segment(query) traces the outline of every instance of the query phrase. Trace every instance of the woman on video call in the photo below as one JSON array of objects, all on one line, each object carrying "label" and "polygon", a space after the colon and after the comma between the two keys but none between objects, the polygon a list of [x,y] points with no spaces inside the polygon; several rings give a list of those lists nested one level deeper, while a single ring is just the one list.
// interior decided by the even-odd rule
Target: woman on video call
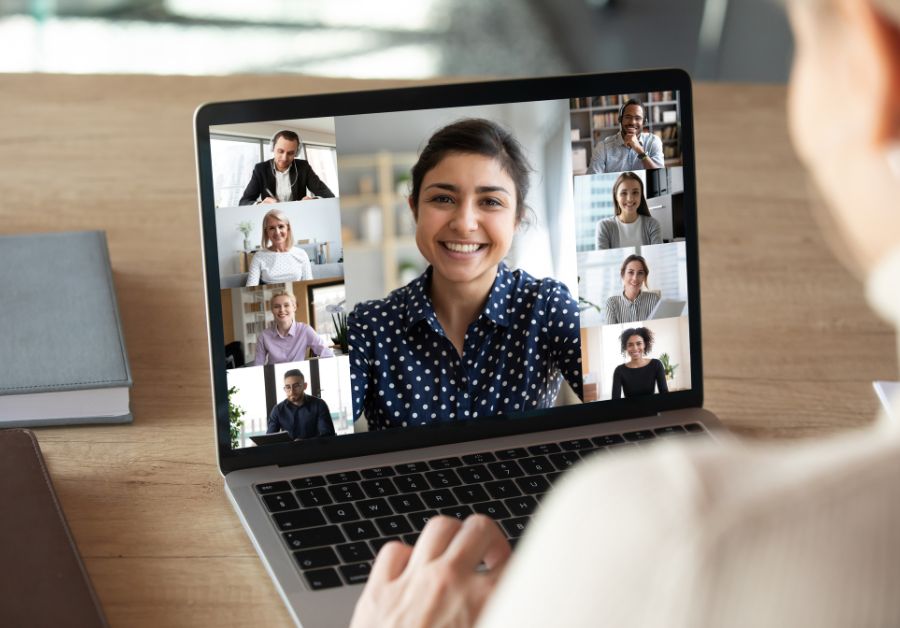
[{"label": "woman on video call", "polygon": [[348,320],[354,415],[358,417],[364,409],[370,429],[469,419],[550,406],[554,403],[563,377],[580,398],[582,389],[578,307],[566,286],[553,278],[537,279],[522,270],[511,270],[503,261],[525,216],[530,167],[519,144],[507,130],[486,119],[463,119],[433,134],[413,168],[409,204],[416,222],[416,244],[430,266],[422,275],[384,299],[357,304]]},{"label": "woman on video call", "polygon": [[660,223],[651,215],[645,198],[643,180],[633,172],[623,172],[615,181],[612,192],[615,215],[598,222],[596,231],[597,249],[611,249],[623,247],[659,244],[663,243]]},{"label": "woman on video call", "polygon": [[[462,523],[445,517],[432,517],[413,549],[396,542],[383,547],[356,610],[352,628],[428,625],[497,627],[518,626],[640,626],[644,628],[764,628],[900,626],[900,499],[900,430],[884,414],[869,428],[841,431],[819,441],[743,444],[730,439],[717,443],[638,449],[638,456],[596,457],[582,463],[547,496],[512,560],[501,530],[476,514]],[[900,14],[900,0],[790,0],[796,48],[789,92],[789,119],[792,142],[826,201],[809,204],[824,221],[838,256],[866,282],[868,303],[896,329],[900,328]],[[432,594],[435,582],[445,583],[440,596]],[[859,381],[822,383],[828,385],[865,385]],[[889,406],[900,416],[900,398]],[[847,415],[840,424],[851,426],[856,420]]]},{"label": "woman on video call", "polygon": [[291,282],[312,279],[312,267],[308,256],[304,250],[295,246],[290,221],[280,209],[273,209],[266,213],[262,222],[262,230],[261,249],[255,252],[251,261],[246,286],[248,287],[266,284]]},{"label": "woman on video call", "polygon": [[621,353],[628,356],[628,361],[620,365],[614,370],[612,386],[612,399],[618,399],[624,396],[629,397],[654,394],[655,389],[660,393],[668,392],[665,374],[665,370],[661,360],[646,357],[652,351],[654,336],[651,330],[645,327],[628,328],[620,335]]},{"label": "woman on video call", "polygon": [[285,292],[278,292],[270,299],[270,306],[273,316],[273,322],[257,336],[255,366],[306,360],[309,349],[318,357],[333,357],[334,353],[310,325],[295,320],[297,305],[295,295]]},{"label": "woman on video call", "polygon": [[605,324],[627,323],[646,320],[660,300],[659,294],[645,290],[650,272],[646,260],[640,255],[632,254],[625,259],[620,270],[620,275],[623,282],[623,289],[622,293],[608,298],[605,305]]}]

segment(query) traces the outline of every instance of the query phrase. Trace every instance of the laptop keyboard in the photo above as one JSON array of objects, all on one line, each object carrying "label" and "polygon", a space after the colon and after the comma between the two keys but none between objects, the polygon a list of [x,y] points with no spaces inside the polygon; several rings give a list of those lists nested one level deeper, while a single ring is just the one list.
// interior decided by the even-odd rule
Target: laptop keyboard
[{"label": "laptop keyboard", "polygon": [[429,519],[439,514],[463,519],[472,513],[481,513],[496,520],[513,546],[524,532],[541,499],[563,472],[586,457],[602,452],[643,446],[668,436],[705,434],[705,430],[698,422],[659,428],[586,438],[380,467],[259,484],[255,487],[274,524],[310,587],[315,590],[366,582],[375,556],[384,544],[395,539],[412,546]]}]

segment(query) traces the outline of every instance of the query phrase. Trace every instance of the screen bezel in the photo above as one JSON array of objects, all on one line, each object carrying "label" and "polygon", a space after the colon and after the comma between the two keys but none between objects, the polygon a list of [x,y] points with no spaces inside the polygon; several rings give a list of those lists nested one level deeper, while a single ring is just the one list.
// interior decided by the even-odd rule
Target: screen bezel
[{"label": "screen bezel", "polygon": [[[703,406],[699,257],[692,87],[689,75],[679,68],[630,72],[493,81],[225,102],[204,104],[197,109],[194,120],[211,376],[220,471],[225,474],[238,469],[277,464],[284,466],[532,432],[650,416],[662,411]],[[303,118],[353,115],[410,110],[567,99],[579,97],[666,90],[679,91],[684,190],[683,201],[688,290],[691,389],[641,398],[607,400],[526,412],[514,417],[501,416],[475,420],[348,435],[287,444],[235,449],[230,448],[226,371],[225,356],[210,145],[210,127],[216,125]],[[597,418],[599,408],[605,416]]]}]

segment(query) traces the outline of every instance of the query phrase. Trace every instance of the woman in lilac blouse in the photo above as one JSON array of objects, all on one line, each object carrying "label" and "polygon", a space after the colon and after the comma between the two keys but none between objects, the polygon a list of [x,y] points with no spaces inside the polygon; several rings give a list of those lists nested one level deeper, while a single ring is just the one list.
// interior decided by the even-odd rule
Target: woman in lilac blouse
[{"label": "woman in lilac blouse", "polygon": [[311,326],[295,320],[296,300],[292,293],[280,292],[271,297],[271,308],[274,318],[273,324],[265,329],[257,338],[255,366],[280,363],[301,361],[306,359],[309,348],[319,357],[333,357],[334,353],[323,341]]}]

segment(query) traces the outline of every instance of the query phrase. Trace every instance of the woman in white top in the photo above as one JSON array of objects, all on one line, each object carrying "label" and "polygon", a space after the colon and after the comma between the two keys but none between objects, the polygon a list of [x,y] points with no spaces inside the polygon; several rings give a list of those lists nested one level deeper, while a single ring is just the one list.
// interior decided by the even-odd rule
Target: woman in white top
[{"label": "woman in white top", "polygon": [[596,226],[597,249],[610,249],[624,247],[659,244],[663,243],[660,223],[651,216],[644,194],[643,180],[633,172],[624,172],[618,177],[613,186],[613,202],[616,215],[600,221]]},{"label": "woman in white top", "polygon": [[307,254],[302,249],[295,247],[290,222],[286,215],[280,209],[273,209],[266,213],[262,221],[263,231],[261,242],[261,249],[254,254],[251,261],[246,286],[257,286],[261,283],[270,284],[313,279],[311,264]]},{"label": "woman in white top", "polygon": [[622,293],[608,298],[605,305],[605,324],[627,323],[647,320],[660,299],[659,294],[644,289],[648,287],[649,268],[644,258],[640,255],[632,254],[625,259],[621,267],[620,273],[623,283],[623,289]]},{"label": "woman in white top", "polygon": [[[900,626],[900,428],[885,421],[873,428],[822,441],[773,445],[726,442],[694,448],[674,445],[640,448],[635,456],[597,455],[575,468],[546,498],[478,625],[482,628],[498,626],[628,626],[678,628],[710,627],[825,628]],[[900,0],[791,0],[790,5],[796,47],[790,87],[789,128],[795,146],[827,202],[810,205],[822,211],[840,259],[867,279],[867,300],[885,320],[900,328]],[[383,546],[359,603],[353,626],[473,625],[510,553],[498,527],[477,515],[461,523],[445,517],[431,517],[413,549],[398,543]],[[893,399],[893,413],[900,414],[900,399]]]}]

